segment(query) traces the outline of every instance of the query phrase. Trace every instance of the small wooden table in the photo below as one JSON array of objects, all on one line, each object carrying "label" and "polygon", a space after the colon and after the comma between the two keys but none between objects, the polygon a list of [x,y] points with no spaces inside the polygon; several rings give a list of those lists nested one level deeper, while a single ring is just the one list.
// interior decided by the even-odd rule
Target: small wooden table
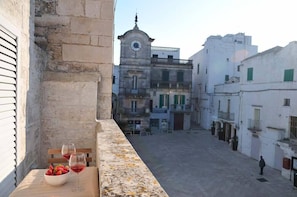
[{"label": "small wooden table", "polygon": [[77,181],[77,174],[73,172],[69,175],[67,182],[61,186],[52,186],[47,183],[44,178],[44,174],[46,171],[46,169],[37,169],[31,170],[27,176],[24,179],[10,195],[9,197],[51,197],[63,197],[67,196],[76,197],[99,197],[98,172],[97,167],[86,167],[85,170],[79,173],[79,180],[80,186],[84,189],[81,191],[73,191],[73,189],[76,185]]}]

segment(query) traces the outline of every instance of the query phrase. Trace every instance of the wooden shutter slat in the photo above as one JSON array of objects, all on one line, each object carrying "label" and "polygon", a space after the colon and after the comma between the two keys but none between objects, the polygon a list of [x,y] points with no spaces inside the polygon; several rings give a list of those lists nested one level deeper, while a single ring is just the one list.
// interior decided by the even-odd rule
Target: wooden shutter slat
[{"label": "wooden shutter slat", "polygon": [[0,68],[0,74],[5,76],[10,77],[16,78],[16,76],[15,72]]},{"label": "wooden shutter slat", "polygon": [[0,52],[6,55],[7,56],[12,57],[10,58],[16,59],[16,53],[6,48],[5,47],[0,45]]},{"label": "wooden shutter slat", "polygon": [[12,44],[8,42],[2,38],[0,38],[0,45],[1,45],[16,53],[17,52],[15,46]]},{"label": "wooden shutter slat", "polygon": [[11,90],[15,91],[16,90],[16,86],[12,84],[1,83],[0,81],[0,90]]},{"label": "wooden shutter slat", "polygon": [[16,65],[12,64],[10,64],[6,62],[0,60],[0,68],[7,69],[7,70],[16,71]]},{"label": "wooden shutter slat", "polygon": [[16,100],[14,98],[10,97],[6,98],[0,98],[0,105],[9,104],[16,103]]},{"label": "wooden shutter slat", "polygon": [[13,44],[11,45],[17,46],[16,37],[17,36],[14,36],[9,32],[2,29],[0,31],[0,37],[7,42]]},{"label": "wooden shutter slat", "polygon": [[16,108],[15,104],[3,104],[5,105],[1,105],[0,108],[0,113],[6,111],[13,110],[17,109]]},{"label": "wooden shutter slat", "polygon": [[14,59],[8,56],[4,55],[0,53],[0,60],[2,60],[6,62],[11,64],[16,65],[16,59]]},{"label": "wooden shutter slat", "polygon": [[0,91],[0,97],[15,97],[16,95],[15,91],[1,90]]},{"label": "wooden shutter slat", "polygon": [[16,79],[14,78],[4,76],[0,76],[0,81],[4,83],[15,84],[16,84]]}]

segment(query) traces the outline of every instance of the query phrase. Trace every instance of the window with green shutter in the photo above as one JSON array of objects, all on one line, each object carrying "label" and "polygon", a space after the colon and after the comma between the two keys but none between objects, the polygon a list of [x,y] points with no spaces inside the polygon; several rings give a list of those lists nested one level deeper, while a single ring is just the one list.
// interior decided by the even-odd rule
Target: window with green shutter
[{"label": "window with green shutter", "polygon": [[294,77],[294,69],[286,69],[284,72],[284,81],[293,81]]},{"label": "window with green shutter", "polygon": [[169,95],[165,94],[161,95],[159,97],[159,108],[161,108],[165,106],[168,108],[169,106]]},{"label": "window with green shutter", "polygon": [[163,70],[162,73],[162,81],[169,81],[169,71],[167,70]]},{"label": "window with green shutter", "polygon": [[249,81],[253,80],[253,68],[248,68],[247,71],[247,81]]},{"label": "window with green shutter", "polygon": [[182,71],[177,71],[177,82],[183,82],[184,80],[184,72]]},{"label": "window with green shutter", "polygon": [[229,75],[225,75],[225,81],[229,81]]}]

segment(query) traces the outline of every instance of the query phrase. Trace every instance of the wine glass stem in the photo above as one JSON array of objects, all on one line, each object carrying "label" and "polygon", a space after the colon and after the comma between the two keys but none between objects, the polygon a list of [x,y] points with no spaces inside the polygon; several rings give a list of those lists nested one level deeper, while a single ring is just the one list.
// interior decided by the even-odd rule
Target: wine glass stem
[{"label": "wine glass stem", "polygon": [[80,189],[79,184],[79,173],[77,173],[77,190],[79,190]]}]

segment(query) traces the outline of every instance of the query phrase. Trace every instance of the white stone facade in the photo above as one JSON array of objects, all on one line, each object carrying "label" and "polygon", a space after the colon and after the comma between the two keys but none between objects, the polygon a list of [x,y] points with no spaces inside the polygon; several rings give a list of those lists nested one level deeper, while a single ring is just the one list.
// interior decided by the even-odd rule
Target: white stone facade
[{"label": "white stone facade", "polygon": [[296,146],[296,136],[291,135],[292,130],[291,126],[292,118],[297,117],[297,104],[295,101],[297,97],[297,85],[296,81],[297,71],[297,59],[295,54],[297,53],[297,42],[291,42],[285,47],[276,47],[258,54],[252,57],[245,59],[240,67],[241,104],[240,105],[240,135],[242,139],[241,144],[239,144],[241,152],[258,160],[261,154],[265,159],[266,163],[270,166],[282,171],[283,176],[290,178],[290,170],[283,168],[283,158],[290,159],[297,154],[293,147]]},{"label": "white stone facade", "polygon": [[209,36],[204,44],[204,48],[189,58],[193,61],[193,92],[192,101],[194,105],[194,112],[192,115],[192,121],[204,128],[209,129],[212,121],[212,117],[214,114],[214,104],[213,97],[215,85],[222,84],[233,79],[236,80],[239,75],[238,67],[242,60],[257,53],[257,46],[251,44],[251,36],[247,36],[243,33],[234,34],[230,34],[223,36]]}]

